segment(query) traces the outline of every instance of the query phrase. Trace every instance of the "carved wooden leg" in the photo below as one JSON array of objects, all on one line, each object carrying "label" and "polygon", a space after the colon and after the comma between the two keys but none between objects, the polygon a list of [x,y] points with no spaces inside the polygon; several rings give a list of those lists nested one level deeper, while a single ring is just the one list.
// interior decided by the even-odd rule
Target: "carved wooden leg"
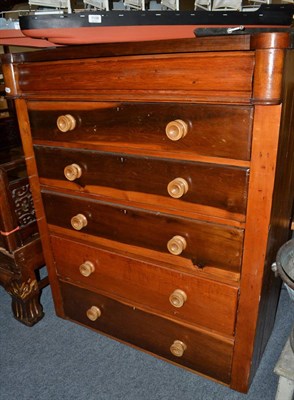
[{"label": "carved wooden leg", "polygon": [[23,281],[15,279],[8,282],[5,286],[6,291],[11,295],[12,299],[12,307],[13,313],[16,319],[24,324],[28,326],[32,326],[37,322],[44,316],[43,309],[41,305],[39,300],[40,294],[37,281],[30,278],[26,281]]}]

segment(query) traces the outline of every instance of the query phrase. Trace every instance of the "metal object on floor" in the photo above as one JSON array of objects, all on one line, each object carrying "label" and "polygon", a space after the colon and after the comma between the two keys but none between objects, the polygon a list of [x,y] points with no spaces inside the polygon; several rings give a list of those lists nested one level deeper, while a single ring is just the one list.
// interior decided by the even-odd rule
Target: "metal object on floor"
[{"label": "metal object on floor", "polygon": [[279,381],[277,390],[275,400],[293,400],[294,388],[294,354],[290,345],[290,340],[288,340],[285,346],[275,367],[274,371],[279,377]]},{"label": "metal object on floor", "polygon": [[[272,269],[275,274],[280,276],[284,283],[290,297],[293,302],[294,300],[294,239],[291,239],[282,246],[279,250],[276,257],[276,262],[272,264]],[[294,353],[294,326],[290,335],[290,341],[291,347]]]}]

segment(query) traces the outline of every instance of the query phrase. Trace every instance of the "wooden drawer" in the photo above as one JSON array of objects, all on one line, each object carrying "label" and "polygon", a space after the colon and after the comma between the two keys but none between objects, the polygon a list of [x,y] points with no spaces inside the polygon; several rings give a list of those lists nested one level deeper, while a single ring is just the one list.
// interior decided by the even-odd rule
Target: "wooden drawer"
[{"label": "wooden drawer", "polygon": [[[64,309],[67,317],[82,324],[157,355],[183,366],[192,369],[226,383],[230,383],[231,368],[233,345],[233,340],[226,339],[218,335],[211,334],[203,330],[198,330],[183,326],[168,319],[162,318],[156,315],[146,313],[135,307],[126,305],[112,299],[60,281]],[[176,356],[171,353],[171,347],[176,340],[182,342],[186,347],[182,356]],[[101,316],[94,322],[87,317],[87,312],[92,306],[100,308]],[[95,319],[95,308],[91,315]]]},{"label": "wooden drawer", "polygon": [[49,185],[114,197],[123,200],[127,198],[138,202],[159,205],[163,203],[167,208],[206,213],[228,217],[231,213],[231,218],[244,221],[247,201],[248,169],[243,168],[212,164],[133,156],[123,154],[73,150],[53,147],[35,146],[35,152],[38,168],[38,172],[42,183]]},{"label": "wooden drawer", "polygon": [[231,51],[221,52],[210,52],[148,55],[112,57],[88,58],[80,59],[78,69],[76,65],[76,60],[66,60],[53,62],[42,62],[40,67],[40,63],[23,63],[18,65],[18,85],[20,92],[39,94],[45,97],[62,97],[68,100],[72,97],[83,96],[89,99],[92,96],[118,100],[122,98],[134,98],[138,99],[155,98],[167,101],[170,99],[174,100],[187,99],[191,100],[199,98],[214,101],[249,101],[252,96],[252,81],[255,58],[254,51]]},{"label": "wooden drawer", "polygon": [[[141,308],[154,310],[159,313],[221,332],[228,335],[233,335],[234,331],[238,292],[237,287],[182,273],[151,263],[120,255],[91,246],[83,245],[81,243],[54,236],[50,236],[58,275],[64,280],[68,280],[81,284],[85,287],[94,288],[109,295],[137,305]],[[67,257],[64,257],[64,249],[66,249]]]},{"label": "wooden drawer", "polygon": [[210,265],[231,271],[238,272],[241,264],[243,237],[243,230],[225,225],[214,224],[185,218],[177,217],[167,214],[152,212],[140,209],[111,204],[80,197],[43,191],[42,195],[44,203],[47,221],[52,231],[57,227],[65,228],[68,234],[72,231],[77,232],[70,224],[73,217],[78,224],[86,220],[81,215],[87,219],[87,226],[80,225],[78,231],[91,236],[97,241],[97,237],[105,238],[113,242],[118,242],[158,251],[168,253],[167,246],[168,242],[176,264],[178,258],[190,259],[193,263],[199,267]]},{"label": "wooden drawer", "polygon": [[[253,118],[253,108],[249,106],[221,105],[158,103],[89,102],[45,102],[31,101],[28,103],[30,122],[33,139],[37,141],[55,141],[60,143],[69,142],[73,145],[90,148],[109,146],[126,149],[136,151],[144,151],[166,152],[166,157],[171,157],[170,152],[182,158],[198,155],[246,160],[250,160],[252,122]],[[187,134],[179,140],[170,140],[166,134],[166,128],[169,123],[178,120],[184,121],[187,125]],[[62,133],[57,126],[57,117],[70,114],[76,122],[75,129]],[[169,135],[175,139],[175,133],[179,132],[178,125],[171,124],[168,129]]]}]

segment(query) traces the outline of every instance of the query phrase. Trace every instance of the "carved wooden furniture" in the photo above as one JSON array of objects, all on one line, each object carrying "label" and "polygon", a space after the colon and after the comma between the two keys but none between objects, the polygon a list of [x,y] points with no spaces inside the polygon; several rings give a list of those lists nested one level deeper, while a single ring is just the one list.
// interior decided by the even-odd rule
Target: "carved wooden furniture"
[{"label": "carved wooden furniture", "polygon": [[37,227],[31,193],[27,176],[25,162],[23,157],[20,153],[19,149],[12,149],[9,153],[0,152],[1,159],[0,170],[0,226],[1,230],[0,241],[0,283],[12,297],[12,308],[15,318],[21,322],[29,326],[34,324],[43,317],[43,312],[39,297],[41,288],[45,286],[48,282],[47,277],[41,280],[39,276],[38,271],[44,264],[42,249]]},{"label": "carved wooden furniture", "polygon": [[170,41],[99,45],[58,49],[18,55],[5,55],[2,59],[7,91],[15,100],[37,216],[57,314],[220,382],[240,391],[246,391],[256,370],[274,323],[280,284],[271,271],[271,264],[280,245],[288,239],[293,195],[293,79],[294,55],[287,32],[266,34]]},{"label": "carved wooden furniture", "polygon": [[39,300],[41,288],[48,283],[48,278],[40,279],[38,271],[44,264],[42,251],[29,183],[27,175],[25,162],[21,146],[21,142],[16,118],[12,115],[9,117],[0,119],[0,213],[0,283],[12,297],[12,308],[15,318],[30,327],[43,317],[43,311]]}]

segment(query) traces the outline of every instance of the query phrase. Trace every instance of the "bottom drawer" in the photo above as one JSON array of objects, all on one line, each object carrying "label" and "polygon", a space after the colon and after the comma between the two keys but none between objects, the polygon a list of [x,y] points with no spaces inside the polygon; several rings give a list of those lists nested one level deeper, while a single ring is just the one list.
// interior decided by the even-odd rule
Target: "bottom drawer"
[{"label": "bottom drawer", "polygon": [[232,355],[233,351],[233,341],[204,331],[191,328],[153,314],[149,314],[134,307],[131,307],[109,298],[60,281],[65,315],[69,318],[118,339],[136,346],[147,351],[225,383],[230,383]]}]

